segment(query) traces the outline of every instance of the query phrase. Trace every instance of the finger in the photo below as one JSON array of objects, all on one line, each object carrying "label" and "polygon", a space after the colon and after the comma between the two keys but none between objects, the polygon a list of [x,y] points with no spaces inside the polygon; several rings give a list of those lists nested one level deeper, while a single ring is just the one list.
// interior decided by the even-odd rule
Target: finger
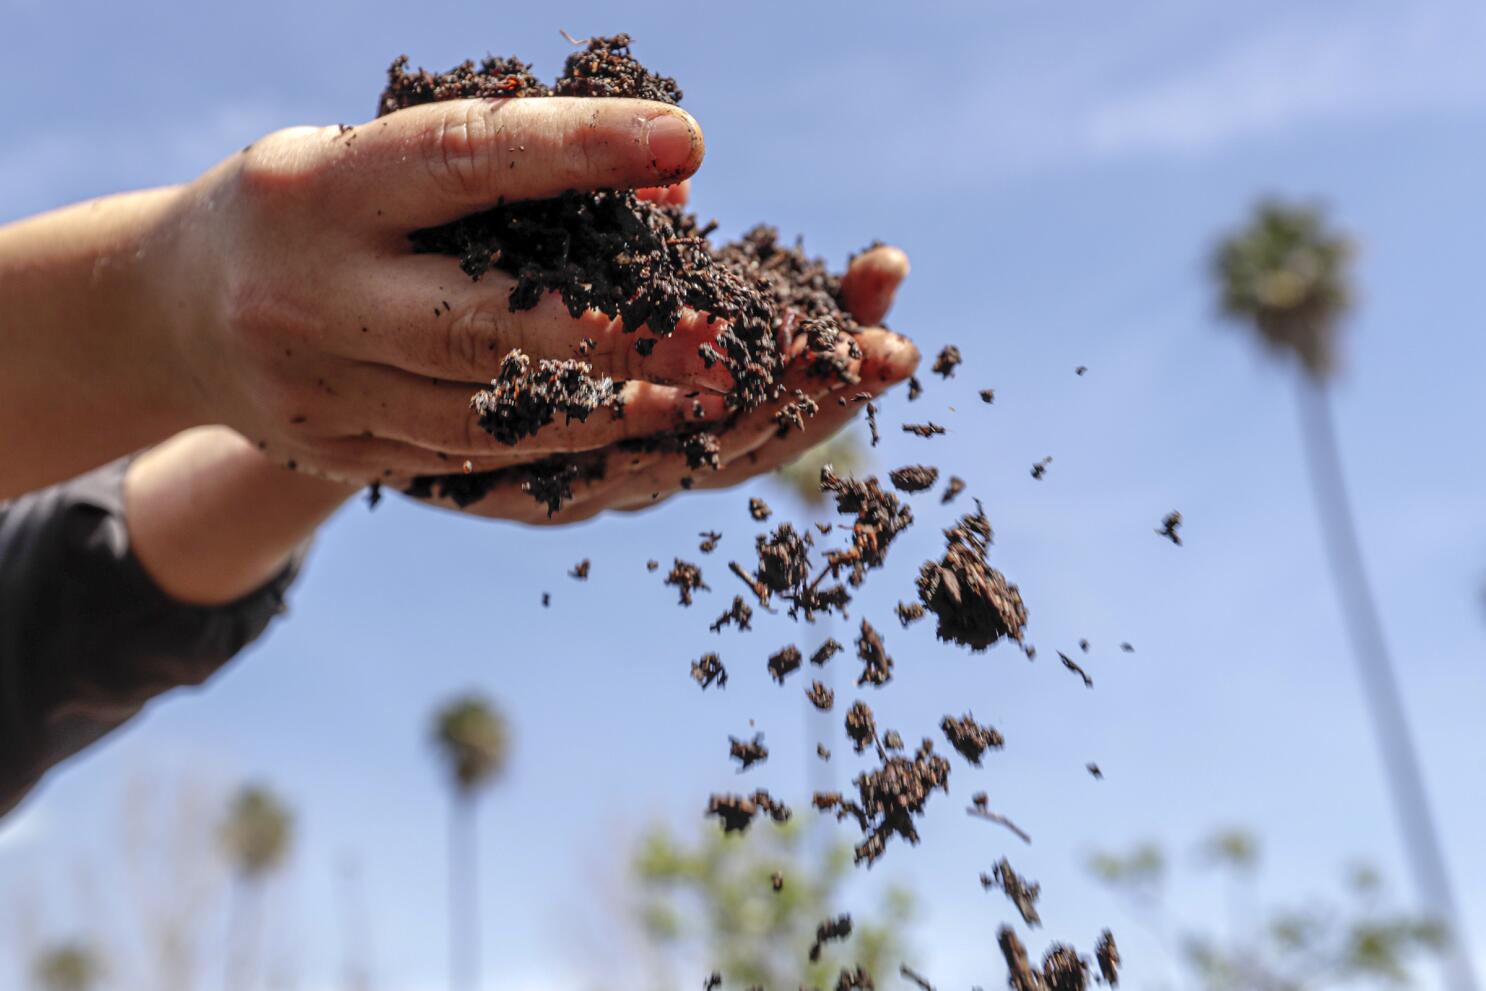
[{"label": "finger", "polygon": [[643,188],[636,191],[636,195],[640,199],[663,205],[685,206],[689,200],[691,180],[687,179],[675,184],[667,186]]},{"label": "finger", "polygon": [[[347,321],[366,329],[363,333],[346,335],[349,357],[396,367],[416,374],[483,383],[495,376],[506,353],[517,347],[534,358],[581,358],[594,366],[595,374],[721,391],[729,389],[733,379],[720,362],[707,368],[698,348],[714,342],[727,325],[688,310],[671,335],[656,339],[646,328],[626,333],[622,323],[593,310],[574,318],[557,293],[548,293],[533,308],[512,312],[508,301],[515,279],[501,272],[489,272],[478,281],[470,280],[451,259],[430,255],[408,255],[386,260],[366,272],[346,295],[357,307]],[[649,355],[642,354],[636,344],[643,339],[655,339]]]},{"label": "finger", "polygon": [[841,295],[846,308],[859,323],[865,326],[878,326],[891,307],[898,287],[908,274],[910,269],[908,258],[902,250],[889,246],[878,246],[864,252],[853,259],[841,280]]},{"label": "finger", "polygon": [[[626,488],[612,494],[617,507],[640,508],[688,486],[703,488],[724,487],[773,468],[826,439],[860,411],[863,405],[850,397],[862,392],[877,395],[911,375],[918,363],[918,351],[910,340],[884,330],[871,330],[856,337],[863,356],[850,365],[857,381],[848,384],[811,375],[807,361],[797,362],[786,375],[786,386],[804,389],[821,407],[802,430],[789,430],[782,438],[774,416],[788,399],[752,411],[720,438],[722,468],[717,471],[694,471],[679,454],[660,459],[637,475]],[[774,441],[783,441],[770,459],[759,453]]]},{"label": "finger", "polygon": [[323,143],[320,189],[337,217],[364,218],[371,224],[400,232],[446,222],[501,202],[552,197],[568,190],[651,187],[678,182],[695,172],[705,154],[702,131],[693,118],[679,107],[635,99],[550,97],[541,99],[453,100],[407,108],[353,129],[354,135]]},{"label": "finger", "polygon": [[514,444],[503,443],[481,427],[477,414],[470,408],[470,397],[479,389],[475,386],[432,380],[380,366],[364,365],[348,370],[341,378],[341,394],[359,398],[345,407],[361,410],[359,425],[346,433],[370,435],[452,455],[461,456],[514,454],[527,461],[552,454],[596,450],[623,440],[666,432],[688,423],[717,423],[729,416],[724,396],[636,381],[624,382],[619,388],[619,416],[613,407],[598,407],[584,420],[567,421],[563,413]]}]

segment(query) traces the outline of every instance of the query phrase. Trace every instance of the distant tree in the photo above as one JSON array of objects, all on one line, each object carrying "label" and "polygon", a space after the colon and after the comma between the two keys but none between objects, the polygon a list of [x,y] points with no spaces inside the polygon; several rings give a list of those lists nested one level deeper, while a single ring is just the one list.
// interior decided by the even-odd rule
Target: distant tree
[{"label": "distant tree", "polygon": [[227,978],[226,985],[229,991],[245,988],[251,984],[261,928],[263,886],[267,878],[284,863],[292,844],[293,826],[292,816],[286,805],[270,790],[260,785],[249,785],[242,788],[231,801],[220,831],[221,846],[234,872]]},{"label": "distant tree", "polygon": [[40,991],[89,991],[98,986],[103,974],[103,968],[99,954],[91,945],[78,941],[69,941],[47,948],[38,955],[33,964],[33,972],[36,983]]},{"label": "distant tree", "polygon": [[[853,912],[852,934],[846,941],[825,943],[819,961],[811,965],[807,957],[819,924],[842,913],[840,896],[853,864],[849,846],[832,846],[824,856],[811,856],[805,828],[793,822],[780,826],[759,823],[743,834],[723,834],[710,822],[701,838],[688,844],[664,829],[654,829],[641,839],[632,858],[637,888],[636,919],[648,943],[673,965],[702,966],[702,973],[686,973],[677,983],[670,974],[646,983],[646,988],[693,988],[715,969],[729,988],[832,988],[841,968],[862,965],[884,988],[894,981],[906,951],[904,939],[915,913],[912,895],[902,888],[891,888],[870,918]],[[775,874],[783,884],[775,891]]]},{"label": "distant tree", "polygon": [[504,717],[485,698],[471,694],[456,699],[437,711],[434,720],[434,740],[447,767],[451,789],[451,808],[449,842],[450,942],[449,978],[452,991],[473,991],[481,986],[478,881],[478,838],[476,830],[476,803],[481,790],[495,783],[505,772],[509,751],[509,731]]},{"label": "distant tree", "polygon": [[[1160,846],[1146,842],[1125,853],[1098,853],[1091,859],[1090,868],[1097,879],[1127,897],[1176,956],[1183,970],[1177,987],[1204,991],[1309,991],[1366,986],[1397,988],[1411,984],[1411,968],[1418,958],[1440,952],[1447,936],[1439,922],[1399,912],[1388,905],[1378,873],[1367,867],[1356,867],[1348,874],[1344,899],[1310,896],[1302,905],[1262,911],[1251,895],[1260,865],[1260,846],[1253,835],[1240,829],[1216,833],[1201,844],[1202,863],[1225,874],[1236,895],[1243,888],[1251,897],[1234,906],[1225,933],[1187,926],[1175,932],[1166,928],[1168,858]],[[1181,912],[1183,921],[1199,917],[1194,912]]]},{"label": "distant tree", "polygon": [[1261,202],[1248,224],[1221,241],[1214,255],[1213,269],[1223,313],[1250,325],[1267,348],[1298,358],[1303,374],[1300,379],[1301,421],[1319,517],[1335,583],[1392,793],[1392,797],[1418,890],[1429,912],[1446,924],[1455,938],[1447,960],[1447,977],[1451,991],[1474,991],[1477,985],[1469,960],[1459,945],[1459,916],[1419,768],[1418,758],[1383,633],[1381,620],[1366,573],[1344,477],[1327,388],[1336,367],[1340,326],[1353,297],[1348,266],[1354,252],[1349,240],[1329,229],[1320,210],[1309,206]]}]

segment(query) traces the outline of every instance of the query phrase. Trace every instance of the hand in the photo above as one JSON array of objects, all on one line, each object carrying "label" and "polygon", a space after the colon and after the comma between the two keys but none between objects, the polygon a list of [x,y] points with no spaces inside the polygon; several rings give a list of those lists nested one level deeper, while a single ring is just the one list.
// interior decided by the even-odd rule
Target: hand
[{"label": "hand", "polygon": [[[463,508],[463,512],[539,525],[565,524],[584,520],[606,510],[632,511],[650,508],[684,489],[683,479],[697,489],[727,488],[783,466],[833,435],[862,410],[864,404],[852,398],[865,391],[875,397],[910,376],[918,364],[919,352],[909,339],[875,326],[854,338],[863,355],[850,366],[861,380],[853,385],[808,374],[806,359],[795,360],[783,378],[787,389],[802,389],[819,404],[819,412],[800,430],[791,429],[781,437],[774,415],[792,396],[750,412],[719,436],[721,469],[691,469],[679,453],[637,453],[613,447],[591,453],[587,458],[604,463],[601,479],[574,482],[574,498],[549,517],[546,506],[521,489],[517,474],[497,485],[484,499]],[[877,324],[884,318],[909,267],[906,255],[894,247],[878,247],[855,258],[842,281],[846,307],[861,324]],[[426,501],[445,508],[458,509],[450,500],[434,498]],[[797,355],[805,341],[796,340]]]},{"label": "hand", "polygon": [[[494,271],[472,282],[448,258],[410,253],[407,232],[454,219],[502,201],[547,197],[569,189],[653,186],[681,181],[700,165],[704,142],[695,121],[675,107],[635,100],[548,98],[504,101],[454,101],[411,108],[354,128],[296,128],[269,135],[185,188],[164,224],[155,291],[167,302],[169,333],[191,387],[192,422],[225,423],[256,443],[273,461],[341,480],[365,482],[389,475],[456,471],[466,458],[483,470],[557,452],[603,448],[624,437],[662,431],[681,418],[696,420],[686,393],[703,388],[704,418],[724,418],[725,371],[704,368],[696,347],[716,334],[699,319],[687,321],[643,360],[619,326],[596,313],[574,320],[555,296],[520,314],[508,310],[509,277]],[[599,344],[588,356],[599,373],[627,380],[624,419],[551,427],[511,448],[481,430],[469,409],[469,396],[491,379],[508,350],[519,347],[533,357],[570,358],[585,337]]]}]

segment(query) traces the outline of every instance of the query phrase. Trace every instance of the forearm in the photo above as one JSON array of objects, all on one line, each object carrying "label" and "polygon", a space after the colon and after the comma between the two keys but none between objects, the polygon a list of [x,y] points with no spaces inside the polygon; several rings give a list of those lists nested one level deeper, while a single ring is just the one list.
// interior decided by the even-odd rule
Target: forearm
[{"label": "forearm", "polygon": [[155,283],[161,278],[162,250],[158,233],[176,198],[172,188],[102,198],[0,227],[0,393],[0,498],[8,498],[72,476],[163,439],[193,424],[187,409],[191,387],[168,354],[166,320]]},{"label": "forearm", "polygon": [[281,468],[268,461],[247,441],[226,427],[205,427],[185,432],[142,454],[131,466],[124,483],[126,517],[134,554],[161,589],[180,601],[204,606],[230,602],[260,587],[283,568],[293,551],[356,490],[349,486]]}]

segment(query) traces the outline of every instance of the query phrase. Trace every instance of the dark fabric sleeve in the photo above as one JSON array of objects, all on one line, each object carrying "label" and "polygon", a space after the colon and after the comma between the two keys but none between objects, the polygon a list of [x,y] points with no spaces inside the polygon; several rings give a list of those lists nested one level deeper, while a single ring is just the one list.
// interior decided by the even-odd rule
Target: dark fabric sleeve
[{"label": "dark fabric sleeve", "polygon": [[193,606],[173,599],[156,585],[132,553],[123,513],[122,483],[128,459],[0,506],[0,816],[12,808],[51,766],[74,754],[136,714],[148,700],[176,686],[200,684],[261,633],[275,615],[284,610],[284,593],[299,571],[303,546],[281,573],[263,587],[233,603],[212,607]]}]

